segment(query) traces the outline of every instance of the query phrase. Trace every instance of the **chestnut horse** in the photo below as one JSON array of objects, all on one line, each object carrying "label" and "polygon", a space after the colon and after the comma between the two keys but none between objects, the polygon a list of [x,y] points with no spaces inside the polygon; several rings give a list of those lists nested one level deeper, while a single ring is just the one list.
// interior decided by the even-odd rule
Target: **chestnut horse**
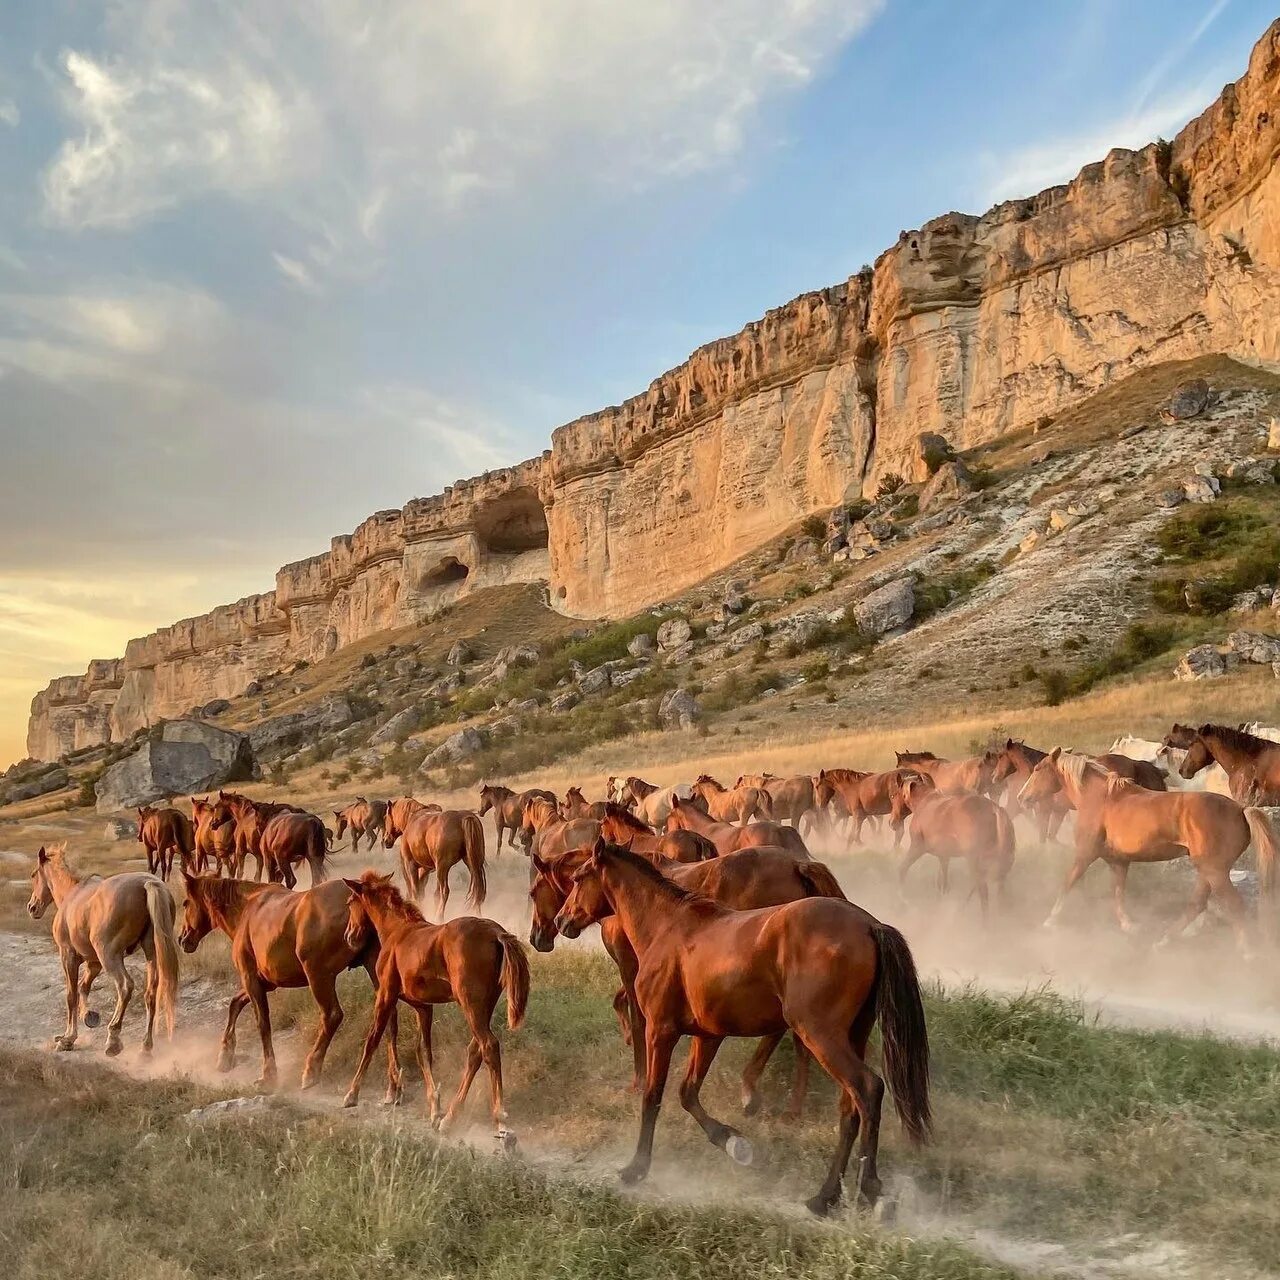
[{"label": "chestnut horse", "polygon": [[32,890],[26,909],[34,921],[40,919],[51,902],[56,907],[52,930],[63,968],[67,1013],[66,1029],[53,1041],[57,1050],[72,1050],[81,1018],[89,1028],[98,1025],[98,1015],[87,1008],[87,996],[98,974],[105,971],[116,987],[116,1006],[108,1024],[105,1051],[109,1057],[122,1052],[121,1026],[135,986],[123,960],[141,947],[147,963],[144,996],[146,1023],[142,1049],[150,1054],[157,1011],[162,1015],[169,1038],[173,1035],[179,964],[174,932],[175,904],[166,884],[153,873],[129,872],[108,876],[76,876],[66,864],[62,846],[47,851],[41,846],[31,878]]},{"label": "chestnut horse", "polygon": [[764,791],[769,797],[772,819],[779,822],[789,820],[798,830],[804,817],[810,819],[814,832],[821,828],[823,811],[815,800],[815,781],[810,775],[798,775],[783,779],[767,774],[743,775],[738,778],[735,788],[754,787]]},{"label": "chestnut horse", "polygon": [[[370,1029],[343,1106],[356,1107],[364,1075],[400,1000],[414,1008],[421,1031],[416,1057],[423,1076],[429,1117],[442,1128],[448,1126],[464,1103],[482,1061],[490,1077],[492,1116],[498,1138],[506,1140],[500,1045],[490,1026],[499,995],[506,993],[508,1027],[516,1031],[523,1023],[529,992],[529,963],[519,940],[495,922],[469,915],[438,925],[426,922],[418,908],[399,894],[388,877],[369,870],[359,879],[344,882],[351,891],[347,937],[351,946],[372,928],[378,937],[377,990]],[[433,1069],[432,1028],[434,1005],[457,1002],[470,1030],[466,1061],[458,1091],[441,1120]]]},{"label": "chestnut horse", "polygon": [[1280,804],[1280,744],[1226,725],[1207,723],[1193,730],[1175,724],[1174,732],[1179,738],[1177,745],[1185,745],[1187,752],[1179,768],[1180,775],[1188,780],[1216,761],[1228,776],[1232,798],[1243,803],[1272,806]]},{"label": "chestnut horse", "polygon": [[895,753],[899,768],[911,769],[922,775],[930,777],[939,791],[948,794],[971,792],[986,795],[992,787],[994,771],[998,757],[996,752],[989,750],[980,755],[953,761],[938,757],[930,751]]},{"label": "chestnut horse", "polygon": [[324,878],[326,854],[329,848],[330,834],[318,816],[300,811],[284,811],[270,817],[262,828],[258,840],[259,851],[271,881],[283,882],[288,889],[293,889],[297,882],[292,866],[305,861],[311,870],[311,887],[318,885]]},{"label": "chestnut horse", "polygon": [[599,834],[601,826],[597,820],[585,818],[568,820],[562,817],[554,803],[540,797],[533,797],[525,803],[522,813],[522,836],[529,851],[544,857],[556,856],[568,849],[592,844]]},{"label": "chestnut horse", "polygon": [[367,837],[366,849],[371,850],[376,844],[384,819],[387,802],[382,800],[370,801],[362,796],[341,809],[333,811],[336,825],[334,836],[335,842],[341,840],[348,827],[351,832],[351,853],[359,852],[359,843],[362,836]]},{"label": "chestnut horse", "polygon": [[952,796],[938,790],[932,780],[920,776],[900,783],[894,795],[894,818],[900,820],[911,814],[909,848],[899,867],[899,881],[902,885],[911,866],[927,853],[936,857],[939,863],[938,886],[940,895],[947,893],[949,864],[953,858],[964,858],[968,864],[973,887],[978,896],[984,922],[989,916],[989,889],[993,883],[1000,899],[1015,856],[1015,837],[1011,816],[990,798],[971,792]]},{"label": "chestnut horse", "polygon": [[608,912],[614,913],[638,960],[634,992],[645,1020],[646,1066],[640,1132],[635,1156],[620,1175],[625,1183],[639,1182],[649,1171],[655,1127],[674,1048],[684,1034],[694,1038],[679,1099],[713,1143],[741,1164],[753,1160],[751,1144],[737,1131],[707,1114],[700,1101],[701,1086],[724,1038],[770,1036],[790,1029],[840,1089],[840,1126],[836,1149],[822,1187],[807,1203],[813,1213],[824,1216],[840,1198],[843,1176],[856,1139],[859,1146],[858,1193],[870,1205],[881,1192],[876,1165],[884,1082],[866,1063],[867,1041],[878,1019],[885,1068],[902,1125],[913,1140],[924,1141],[931,1130],[928,1039],[919,985],[911,952],[901,934],[847,901],[820,896],[754,911],[736,911],[674,883],[644,860],[619,848],[598,845],[573,878],[573,890],[557,918],[558,931],[571,938]]},{"label": "chestnut horse", "polygon": [[[814,896],[845,898],[839,884],[826,865],[798,857],[783,849],[755,847],[731,853],[710,863],[678,864],[657,854],[647,857],[662,873],[686,889],[695,890],[739,911],[770,906]],[[534,858],[530,896],[534,909],[529,941],[540,952],[552,951],[556,934],[555,920],[572,890],[572,875],[592,853],[584,847],[550,861]],[[599,921],[603,944],[618,968],[623,985],[612,1002],[626,1040],[633,1050],[632,1092],[644,1088],[644,1019],[633,990],[637,959],[616,916],[606,915]],[[758,1082],[782,1035],[765,1036],[742,1074],[742,1107],[748,1115],[759,1109]],[[799,1041],[792,1097],[784,1115],[795,1120],[801,1114],[807,1086],[808,1056]]]},{"label": "chestnut horse", "polygon": [[[377,938],[370,929],[353,946],[346,940],[350,894],[342,880],[331,880],[304,892],[292,893],[279,884],[215,877],[184,876],[186,895],[179,943],[188,954],[194,953],[205,936],[216,928],[228,936],[240,986],[230,1001],[216,1069],[229,1072],[235,1061],[237,1020],[247,1004],[253,1005],[262,1043],[262,1066],[257,1084],[274,1088],[277,1074],[267,993],[280,988],[308,988],[320,1011],[320,1025],[302,1071],[301,1086],[305,1090],[318,1083],[328,1047],[345,1017],[336,990],[337,977],[348,968],[364,967],[376,987]],[[388,1104],[400,1100],[401,1078],[394,1031],[388,1045]]]},{"label": "chestnut horse", "polygon": [[506,787],[494,784],[484,784],[480,790],[480,799],[477,812],[481,818],[492,808],[497,832],[497,853],[501,852],[504,832],[511,847],[516,848],[516,835],[521,829],[523,808],[528,799],[544,798],[554,806],[558,799],[552,791],[534,788],[517,793]]},{"label": "chestnut horse", "polygon": [[414,902],[420,900],[431,874],[436,874],[438,912],[443,919],[449,897],[449,874],[454,865],[464,861],[470,876],[468,903],[477,910],[483,904],[487,891],[484,829],[479,815],[469,810],[444,811],[401,800],[389,805],[384,817],[383,840],[385,848],[392,848],[398,838],[402,837],[400,852],[401,867],[407,895]]},{"label": "chestnut horse", "polygon": [[572,786],[567,789],[565,799],[558,806],[559,813],[567,820],[582,818],[590,818],[598,821],[604,818],[607,801],[588,802],[580,788],[576,786]]},{"label": "chestnut horse", "polygon": [[[660,855],[680,863],[694,863],[716,858],[718,854],[715,845],[706,837],[692,831],[682,830],[661,834],[655,833],[637,817],[619,804],[607,803],[605,817],[600,821],[600,833],[607,842],[624,846],[644,856]],[[582,847],[595,842],[583,841]]]},{"label": "chestnut horse", "polygon": [[195,853],[195,844],[191,820],[176,808],[158,808],[143,805],[137,809],[139,820],[138,839],[145,847],[148,871],[167,881],[171,874],[176,853],[184,870],[188,868]]},{"label": "chestnut horse", "polygon": [[1227,797],[1207,792],[1152,792],[1111,773],[1087,757],[1056,748],[1037,764],[1018,795],[1028,800],[1062,791],[1077,810],[1075,858],[1046,923],[1055,923],[1072,888],[1092,863],[1101,858],[1112,868],[1113,904],[1118,924],[1127,932],[1134,928],[1124,905],[1128,871],[1133,862],[1154,862],[1189,856],[1199,878],[1187,910],[1164,935],[1163,942],[1183,931],[1205,910],[1212,893],[1230,917],[1242,950],[1249,950],[1243,900],[1229,876],[1232,866],[1252,842],[1256,849],[1262,900],[1268,904],[1274,895],[1275,861],[1279,847],[1266,811],[1241,805]]},{"label": "chestnut horse", "polygon": [[894,788],[908,777],[918,776],[914,769],[901,769],[880,773],[870,773],[848,769],[820,770],[815,786],[815,800],[824,808],[835,799],[853,821],[852,839],[858,843],[862,843],[862,828],[868,817],[889,817],[894,834],[894,849],[899,848],[904,826],[892,817]]},{"label": "chestnut horse", "polygon": [[743,826],[758,816],[768,820],[772,818],[772,807],[768,792],[754,787],[736,787],[732,790],[727,790],[716,780],[708,775],[700,775],[692,787],[693,794],[702,800],[709,814],[714,820],[722,822],[733,822]]},{"label": "chestnut horse", "polygon": [[211,865],[218,874],[235,875],[239,869],[236,864],[235,830],[236,826],[234,820],[229,819],[220,823],[215,822],[217,804],[204,798],[192,796],[190,800],[194,827],[195,870],[202,875]]},{"label": "chestnut horse", "polygon": [[1003,749],[998,753],[992,776],[994,793],[1000,783],[1005,783],[1004,803],[1011,817],[1015,818],[1024,812],[1034,815],[1039,826],[1041,844],[1047,843],[1050,838],[1057,839],[1057,834],[1070,808],[1061,794],[1025,802],[1019,800],[1018,793],[1033,769],[1047,753],[1029,746],[1020,740],[1008,738]]},{"label": "chestnut horse", "polygon": [[707,816],[693,800],[685,801],[673,795],[666,823],[667,834],[680,830],[692,831],[711,840],[720,855],[741,849],[764,845],[784,848],[802,857],[809,857],[804,841],[797,830],[772,821],[754,822],[741,826],[716,821]]},{"label": "chestnut horse", "polygon": [[234,822],[235,850],[235,872],[237,876],[243,875],[248,856],[256,859],[255,879],[261,880],[265,864],[261,848],[261,837],[263,830],[272,817],[285,812],[305,812],[291,803],[256,801],[240,793],[220,791],[214,805],[211,821],[216,827],[229,820]]}]

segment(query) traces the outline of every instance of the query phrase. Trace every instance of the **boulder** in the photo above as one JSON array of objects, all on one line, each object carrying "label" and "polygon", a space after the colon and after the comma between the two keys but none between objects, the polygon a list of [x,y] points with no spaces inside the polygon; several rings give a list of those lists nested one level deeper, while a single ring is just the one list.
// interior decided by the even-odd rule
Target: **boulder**
[{"label": "boulder", "polygon": [[1270,664],[1280,659],[1280,637],[1263,633],[1238,630],[1229,634],[1226,641],[1228,648],[1244,662],[1259,664]]},{"label": "boulder", "polygon": [[419,665],[418,660],[413,657],[404,657],[396,660],[393,667],[394,675],[401,677],[405,677],[413,675],[418,669]]},{"label": "boulder", "polygon": [[369,739],[369,745],[394,744],[400,742],[417,728],[421,721],[421,713],[415,705],[403,709],[392,716],[373,732]]},{"label": "boulder", "polygon": [[1280,451],[1280,418],[1273,416],[1268,422],[1267,449],[1274,451]]},{"label": "boulder", "polygon": [[263,691],[263,683],[257,680],[252,680],[245,688],[243,692],[245,696],[259,696]]},{"label": "boulder", "polygon": [[1209,644],[1202,644],[1188,651],[1174,669],[1175,680],[1185,681],[1218,678],[1227,675],[1228,659],[1216,646]]},{"label": "boulder", "polygon": [[587,695],[603,691],[613,684],[612,665],[607,663],[584,672],[578,679],[578,685],[581,693]]},{"label": "boulder", "polygon": [[250,730],[249,738],[255,758],[282,753],[284,748],[295,745],[304,736],[311,739],[341,730],[351,724],[356,717],[347,699],[341,696],[334,696],[304,710],[282,714],[261,722]]},{"label": "boulder", "polygon": [[1186,500],[1186,496],[1181,488],[1163,490],[1156,498],[1157,506],[1167,509],[1171,509],[1181,505]]},{"label": "boulder", "polygon": [[138,835],[138,826],[137,822],[127,818],[119,817],[108,818],[103,831],[103,838],[112,841],[125,841],[136,840]]},{"label": "boulder", "polygon": [[1031,529],[1019,542],[1018,547],[1020,554],[1027,554],[1036,549],[1043,537],[1041,531],[1037,529]]},{"label": "boulder", "polygon": [[1196,475],[1183,482],[1182,488],[1185,499],[1193,503],[1205,504],[1214,502],[1219,492],[1219,485],[1217,479],[1210,477]]},{"label": "boulder", "polygon": [[934,471],[919,496],[918,509],[923,514],[944,507],[973,492],[972,475],[961,460],[947,460]]},{"label": "boulder", "polygon": [[458,762],[482,751],[486,744],[485,736],[476,728],[468,726],[460,729],[442,742],[423,759],[422,766],[423,771],[445,764]]},{"label": "boulder", "polygon": [[497,656],[497,662],[509,670],[531,667],[538,662],[540,655],[538,649],[533,645],[528,643],[504,647]]},{"label": "boulder", "polygon": [[1188,420],[1199,416],[1204,413],[1211,403],[1212,393],[1207,382],[1202,377],[1180,383],[1175,389],[1166,408],[1161,410],[1160,415],[1165,422],[1176,422]]},{"label": "boulder", "polygon": [[690,640],[692,636],[692,628],[688,621],[681,617],[674,617],[664,622],[658,629],[656,639],[658,649],[663,652],[669,652],[679,648]]},{"label": "boulder", "polygon": [[815,557],[818,551],[818,546],[814,539],[806,535],[795,540],[788,549],[784,557],[784,563],[791,565],[807,561]]},{"label": "boulder", "polygon": [[632,669],[613,672],[611,678],[613,687],[624,687],[644,675],[647,668],[643,666],[638,666]]},{"label": "boulder", "polygon": [[152,802],[167,797],[202,792],[253,777],[255,758],[250,736],[191,720],[166,721],[157,737],[145,739],[135,751],[105,771],[96,786],[97,812],[106,814]]},{"label": "boulder", "polygon": [[225,698],[218,698],[206,703],[199,709],[199,713],[202,718],[210,718],[222,714],[231,708],[231,702]]},{"label": "boulder", "polygon": [[575,690],[568,690],[553,699],[550,704],[551,711],[559,713],[566,712],[572,709],[581,702],[581,697]]},{"label": "boulder", "polygon": [[16,803],[58,791],[70,785],[70,776],[65,768],[56,765],[48,768],[34,776],[25,776],[20,780],[0,785],[0,804]]},{"label": "boulder", "polygon": [[922,432],[917,436],[911,460],[913,480],[918,483],[925,483],[945,465],[952,462],[956,456],[952,447],[945,437],[933,432]]},{"label": "boulder", "polygon": [[651,654],[655,648],[655,640],[651,635],[642,632],[633,637],[628,644],[627,651],[633,657],[641,657]]},{"label": "boulder", "polygon": [[734,583],[727,588],[721,602],[722,613],[726,618],[740,614],[746,609],[747,603],[744,584]]},{"label": "boulder", "polygon": [[911,620],[914,610],[914,586],[911,578],[905,577],[890,582],[872,592],[853,606],[854,618],[863,634],[873,636],[880,636],[904,626]]},{"label": "boulder", "polygon": [[458,639],[451,647],[446,657],[446,664],[453,666],[463,666],[474,659],[474,651],[471,645],[464,639]]},{"label": "boulder", "polygon": [[695,697],[686,689],[679,687],[665,692],[659,703],[658,718],[663,727],[669,729],[692,729],[701,717],[701,709]]}]

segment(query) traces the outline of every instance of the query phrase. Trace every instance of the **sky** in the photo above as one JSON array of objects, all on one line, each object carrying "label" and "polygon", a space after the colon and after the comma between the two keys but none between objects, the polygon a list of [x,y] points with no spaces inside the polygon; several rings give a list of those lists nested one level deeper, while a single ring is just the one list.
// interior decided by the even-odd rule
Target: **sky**
[{"label": "sky", "polygon": [[1063,180],[1111,148],[1171,136],[1237,76],[1275,12],[1254,0],[969,0],[105,0],[0,0],[0,765],[22,755],[29,698],[52,677],[122,652],[126,639],[272,585],[278,565],[319,551],[370,513],[541,451],[555,425],[634,394],[689,353],[803,291],[842,280],[923,220],[954,208],[972,212]]}]

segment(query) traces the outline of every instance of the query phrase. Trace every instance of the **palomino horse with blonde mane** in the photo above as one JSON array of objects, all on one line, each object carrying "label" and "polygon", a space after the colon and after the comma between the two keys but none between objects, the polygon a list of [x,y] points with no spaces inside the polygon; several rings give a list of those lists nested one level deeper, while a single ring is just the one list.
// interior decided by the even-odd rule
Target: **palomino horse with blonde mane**
[{"label": "palomino horse with blonde mane", "polygon": [[1196,729],[1175,724],[1165,743],[1186,748],[1186,754],[1179,767],[1179,776],[1189,779],[1216,762],[1227,774],[1232,797],[1240,802],[1270,806],[1280,804],[1280,744],[1227,725],[1205,724]]},{"label": "palomino horse with blonde mane", "polygon": [[994,795],[1002,782],[1005,786],[1004,803],[1011,817],[1016,818],[1024,812],[1035,817],[1038,824],[1041,844],[1055,838],[1070,809],[1060,793],[1037,801],[1019,802],[1018,793],[1036,765],[1047,753],[1032,747],[1019,740],[1008,738],[1004,746],[998,753],[992,776]]},{"label": "palomino horse with blonde mane", "polygon": [[398,800],[388,806],[384,819],[383,842],[390,849],[401,838],[400,859],[407,896],[414,902],[420,900],[431,874],[437,877],[437,911],[442,918],[449,902],[449,872],[458,862],[464,862],[470,875],[469,904],[477,910],[483,903],[487,892],[484,831],[481,820],[474,812],[467,810],[443,811],[418,804],[415,800]]},{"label": "palomino horse with blonde mane", "polygon": [[951,795],[940,792],[929,778],[919,777],[901,782],[894,796],[894,819],[900,821],[910,814],[910,846],[899,867],[899,882],[903,884],[910,867],[926,854],[933,854],[939,861],[938,884],[940,895],[947,892],[949,862],[960,857],[968,863],[972,884],[971,895],[977,892],[984,922],[988,918],[990,886],[994,885],[999,899],[1014,861],[1015,841],[1012,819],[1006,810],[984,795],[973,793]]},{"label": "palomino horse with blonde mane", "polygon": [[[258,1085],[275,1087],[277,1072],[267,994],[275,989],[308,987],[320,1011],[320,1025],[302,1071],[301,1086],[304,1090],[318,1083],[328,1047],[345,1017],[335,989],[338,976],[348,969],[364,966],[376,988],[377,940],[370,929],[355,947],[346,941],[350,894],[342,880],[332,880],[295,894],[276,883],[184,875],[186,894],[179,943],[188,954],[194,953],[204,937],[216,928],[227,935],[241,987],[231,998],[217,1065],[219,1071],[230,1071],[235,1062],[237,1020],[247,1005],[252,1004],[262,1040],[262,1064]],[[401,1080],[394,1032],[388,1043],[388,1104],[400,1100]]]},{"label": "palomino horse with blonde mane", "polygon": [[883,1061],[901,1122],[912,1140],[925,1141],[930,1131],[928,1036],[915,964],[903,935],[847,901],[819,896],[760,910],[736,911],[674,883],[650,864],[625,850],[599,845],[573,877],[573,890],[556,920],[560,933],[571,938],[611,911],[616,917],[638,960],[634,988],[645,1022],[646,1064],[640,1133],[635,1156],[620,1175],[625,1183],[637,1182],[649,1172],[655,1128],[673,1051],[684,1034],[694,1037],[679,1099],[713,1144],[741,1164],[753,1161],[752,1145],[736,1130],[707,1114],[699,1098],[703,1081],[725,1037],[773,1036],[790,1029],[836,1083],[840,1093],[840,1126],[835,1152],[821,1188],[807,1203],[813,1213],[824,1216],[836,1204],[855,1141],[859,1144],[858,1195],[874,1205],[881,1187],[876,1167],[883,1082],[865,1060],[873,1024],[880,1022]]},{"label": "palomino horse with blonde mane", "polygon": [[[845,898],[838,881],[824,864],[800,858],[783,849],[752,847],[704,863],[679,864],[658,854],[643,855],[671,880],[686,889],[699,892],[736,910],[749,910],[817,896]],[[644,1018],[634,992],[637,959],[616,916],[609,914],[599,920],[602,942],[618,968],[623,985],[612,1002],[625,1039],[633,1051],[632,1092],[644,1088]],[[551,861],[534,857],[530,897],[534,909],[529,941],[540,952],[551,952],[556,935],[555,920],[572,890],[572,876],[588,859],[592,850],[582,847]],[[745,1114],[754,1114],[761,1106],[756,1086],[782,1035],[764,1037],[742,1075],[742,1104]],[[801,1114],[807,1086],[808,1055],[799,1041],[792,1097],[784,1115],[795,1120]]]},{"label": "palomino horse with blonde mane", "polygon": [[105,1051],[111,1057],[122,1051],[121,1028],[135,986],[123,960],[140,948],[146,958],[144,1053],[152,1050],[157,1012],[163,1017],[168,1037],[173,1035],[179,966],[178,952],[174,936],[175,905],[170,891],[161,879],[152,873],[129,872],[108,876],[76,876],[66,864],[63,847],[40,848],[31,878],[32,890],[26,909],[34,920],[40,919],[51,902],[56,908],[51,932],[60,954],[65,984],[67,1020],[64,1032],[54,1040],[55,1049],[71,1051],[77,1038],[79,1021],[92,1028],[98,1024],[98,1015],[87,1008],[88,993],[98,974],[104,971],[114,984],[118,1000],[107,1028]]},{"label": "palomino horse with blonde mane", "polygon": [[1242,950],[1249,950],[1244,903],[1230,876],[1231,868],[1252,842],[1256,849],[1262,900],[1268,906],[1274,894],[1277,839],[1265,810],[1242,806],[1229,798],[1208,792],[1153,792],[1111,773],[1087,757],[1056,748],[1037,764],[1018,796],[1027,801],[1063,792],[1076,810],[1076,855],[1046,924],[1055,922],[1071,889],[1094,861],[1104,859],[1112,870],[1114,911],[1120,927],[1128,932],[1134,928],[1125,908],[1126,879],[1132,863],[1162,861],[1188,855],[1199,879],[1187,910],[1164,935],[1164,941],[1185,930],[1206,908],[1212,893],[1230,917]]},{"label": "palomino horse with blonde mane", "polygon": [[689,784],[683,783],[661,788],[635,776],[629,776],[624,779],[611,779],[610,789],[615,793],[609,796],[614,801],[632,809],[643,821],[656,828],[663,824],[670,812],[673,798],[688,800],[693,797],[693,789]]},{"label": "palomino horse with blonde mane", "polygon": [[[682,863],[694,863],[716,858],[718,854],[715,846],[708,838],[693,831],[681,830],[661,834],[655,833],[640,819],[622,806],[608,801],[604,816],[600,821],[600,833],[607,842],[624,846],[643,856],[660,856]],[[584,841],[578,847],[585,847],[595,841]]]},{"label": "palomino horse with blonde mane", "polygon": [[[420,1032],[416,1056],[423,1076],[429,1118],[443,1128],[448,1126],[464,1103],[482,1061],[490,1076],[492,1120],[499,1139],[510,1139],[503,1127],[505,1119],[500,1046],[490,1024],[500,994],[506,994],[508,1027],[516,1031],[522,1024],[527,1004],[530,978],[528,960],[518,939],[494,921],[468,916],[437,925],[426,922],[417,907],[399,894],[388,877],[369,870],[358,880],[345,881],[351,892],[347,936],[349,945],[355,945],[372,929],[378,937],[377,990],[370,1029],[343,1106],[356,1106],[365,1072],[400,1000],[415,1010]],[[466,1062],[457,1093],[442,1119],[433,1072],[432,1024],[435,1005],[457,1002],[470,1032]]]},{"label": "palomino horse with blonde mane", "polygon": [[492,809],[497,833],[496,855],[501,853],[504,832],[512,848],[517,848],[516,835],[521,830],[523,807],[528,800],[535,798],[545,799],[553,805],[557,804],[557,798],[553,792],[544,789],[532,788],[518,793],[504,786],[486,783],[481,787],[477,812],[481,818]]},{"label": "palomino horse with blonde mane", "polygon": [[691,831],[704,836],[711,841],[721,855],[741,849],[757,846],[772,846],[786,849],[801,857],[808,857],[808,851],[804,841],[797,830],[772,821],[757,821],[740,826],[711,819],[693,800],[685,801],[674,795],[666,822],[667,834],[680,830]]},{"label": "palomino horse with blonde mane", "polygon": [[767,821],[772,818],[772,806],[768,791],[754,787],[736,787],[729,791],[713,777],[704,774],[699,776],[692,787],[693,794],[703,802],[710,817],[718,822],[731,822],[742,826],[759,816]]},{"label": "palomino horse with blonde mane", "polygon": [[188,869],[195,852],[195,844],[191,819],[172,807],[160,808],[144,805],[137,809],[139,821],[137,838],[145,847],[148,871],[167,881],[171,875],[175,854],[184,870]]},{"label": "palomino horse with blonde mane", "polygon": [[367,837],[367,850],[374,848],[381,830],[388,801],[381,800],[370,801],[360,795],[351,803],[339,810],[334,810],[335,825],[334,842],[340,841],[347,829],[351,831],[351,853],[358,853],[360,838]]}]

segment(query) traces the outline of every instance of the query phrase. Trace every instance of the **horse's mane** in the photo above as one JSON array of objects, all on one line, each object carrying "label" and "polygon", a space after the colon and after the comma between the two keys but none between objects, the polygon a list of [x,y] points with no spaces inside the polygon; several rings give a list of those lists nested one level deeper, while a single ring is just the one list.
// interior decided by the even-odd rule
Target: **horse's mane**
[{"label": "horse's mane", "polygon": [[915,762],[932,761],[940,761],[940,758],[934,753],[930,751],[919,751],[917,752],[907,751],[897,753],[899,761]]},{"label": "horse's mane", "polygon": [[1057,765],[1078,784],[1084,784],[1086,775],[1091,774],[1104,778],[1113,776],[1112,772],[1089,757],[1075,752],[1063,750],[1058,754]]},{"label": "horse's mane", "polygon": [[615,845],[606,845],[601,854],[632,868],[660,888],[672,900],[687,903],[692,906],[711,907],[717,914],[723,909],[705,894],[679,885],[666,876],[650,861],[622,847]]},{"label": "horse's mane", "polygon": [[869,772],[848,768],[830,768],[822,771],[828,781],[857,781],[869,776]]},{"label": "horse's mane", "polygon": [[359,881],[368,895],[406,920],[425,923],[425,917],[417,905],[406,899],[389,879],[370,869],[363,873]]},{"label": "horse's mane", "polygon": [[694,786],[702,784],[709,784],[721,790],[725,790],[720,782],[710,775],[704,774],[700,774],[695,781]]},{"label": "horse's mane", "polygon": [[612,818],[629,829],[642,834],[651,834],[651,830],[645,822],[623,806],[610,801],[606,802],[605,809],[606,818]]},{"label": "horse's mane", "polygon": [[1202,737],[1211,733],[1230,748],[1255,754],[1275,747],[1276,743],[1234,727],[1222,724],[1206,723],[1196,731]]},{"label": "horse's mane", "polygon": [[1048,753],[1031,746],[1020,739],[1011,739],[1006,743],[1005,750],[1016,754],[1020,754],[1034,763],[1038,763],[1046,757]]}]

